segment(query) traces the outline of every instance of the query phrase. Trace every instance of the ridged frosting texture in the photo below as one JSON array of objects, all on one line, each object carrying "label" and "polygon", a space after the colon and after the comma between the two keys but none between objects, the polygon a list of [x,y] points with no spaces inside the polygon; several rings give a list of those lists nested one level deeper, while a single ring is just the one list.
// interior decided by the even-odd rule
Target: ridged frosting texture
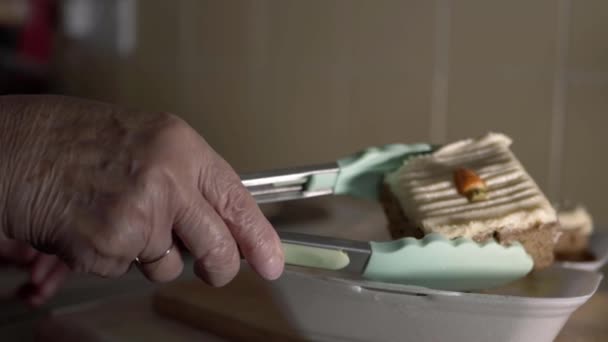
[{"label": "ridged frosting texture", "polygon": [[[414,158],[408,161],[400,168],[387,176],[386,181],[409,219],[426,233],[439,233],[448,238],[465,237],[470,238],[500,230],[523,230],[539,224],[556,222],[556,213],[544,194],[510,150],[511,139],[505,135],[497,133],[489,133],[481,138],[464,140],[446,145],[429,155]],[[487,200],[472,203],[465,197],[459,194],[453,180],[454,170],[464,167],[473,170],[487,185]]]}]

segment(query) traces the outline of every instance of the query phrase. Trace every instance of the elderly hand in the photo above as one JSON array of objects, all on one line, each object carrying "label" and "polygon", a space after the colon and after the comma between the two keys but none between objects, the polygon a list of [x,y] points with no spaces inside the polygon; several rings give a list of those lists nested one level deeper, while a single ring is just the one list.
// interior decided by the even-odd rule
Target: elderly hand
[{"label": "elderly hand", "polygon": [[241,253],[256,271],[265,279],[275,279],[282,273],[284,260],[280,242],[276,233],[230,166],[185,122],[170,114],[131,111],[106,104],[58,96],[0,96],[0,165],[0,226],[6,238],[29,243],[39,251],[57,255],[73,269],[109,277],[119,276],[128,270],[134,259],[142,260],[141,270],[152,281],[168,281],[177,277],[183,269],[182,258],[175,242],[178,238],[195,259],[194,272],[212,286],[221,286],[230,281],[238,272]]}]

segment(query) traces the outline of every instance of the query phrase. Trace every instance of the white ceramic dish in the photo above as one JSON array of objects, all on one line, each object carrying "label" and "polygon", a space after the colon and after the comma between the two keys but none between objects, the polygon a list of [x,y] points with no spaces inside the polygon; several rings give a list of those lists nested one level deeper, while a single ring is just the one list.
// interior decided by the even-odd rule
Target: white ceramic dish
[{"label": "white ceramic dish", "polygon": [[557,264],[563,267],[591,271],[596,271],[603,267],[608,260],[608,233],[604,232],[594,232],[590,238],[589,244],[589,248],[596,258],[597,259],[593,261],[577,262],[557,262]]},{"label": "white ceramic dish", "polygon": [[598,273],[558,267],[553,267],[490,293],[467,293],[432,290],[424,288],[356,280],[337,279],[290,270],[279,280],[272,283],[281,304],[291,323],[304,335],[315,341],[448,341],[452,342],[491,341],[553,341],[574,310],[587,301],[595,293],[603,276]]}]

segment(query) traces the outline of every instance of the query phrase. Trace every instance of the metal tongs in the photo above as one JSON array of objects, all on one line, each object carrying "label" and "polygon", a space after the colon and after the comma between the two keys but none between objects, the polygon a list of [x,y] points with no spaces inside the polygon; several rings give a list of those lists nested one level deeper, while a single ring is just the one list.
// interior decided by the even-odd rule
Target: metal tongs
[{"label": "metal tongs", "polygon": [[340,168],[337,162],[329,163],[312,166],[289,168],[248,174],[241,176],[242,182],[258,203],[265,203],[280,202],[334,194],[336,181],[340,172]]},{"label": "metal tongs", "polygon": [[291,168],[241,175],[242,182],[258,203],[278,202],[336,194],[345,194],[361,198],[376,199],[378,194],[379,185],[386,174],[398,168],[406,158],[428,153],[433,150],[433,146],[425,144],[406,145],[402,144],[392,144],[378,147],[372,147],[333,162],[309,166]]}]

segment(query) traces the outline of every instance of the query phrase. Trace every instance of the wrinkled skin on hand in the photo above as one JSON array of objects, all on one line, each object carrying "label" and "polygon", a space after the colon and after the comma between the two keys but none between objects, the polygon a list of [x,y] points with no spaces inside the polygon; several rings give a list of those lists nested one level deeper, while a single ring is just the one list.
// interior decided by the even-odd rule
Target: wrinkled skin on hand
[{"label": "wrinkled skin on hand", "polygon": [[[108,277],[119,276],[128,270],[134,259],[152,260],[162,255],[178,238],[195,259],[195,273],[209,284],[220,287],[230,281],[239,270],[240,252],[260,275],[268,279],[276,279],[283,270],[283,254],[278,237],[230,166],[185,122],[171,114],[138,112],[100,103],[59,96],[0,96],[0,144],[3,150],[0,160],[0,196],[1,231],[5,238],[28,243],[40,251],[58,256],[72,269]],[[156,262],[141,265],[142,272],[152,281],[168,281],[177,277],[184,267],[178,248],[173,248],[170,253]]]}]

